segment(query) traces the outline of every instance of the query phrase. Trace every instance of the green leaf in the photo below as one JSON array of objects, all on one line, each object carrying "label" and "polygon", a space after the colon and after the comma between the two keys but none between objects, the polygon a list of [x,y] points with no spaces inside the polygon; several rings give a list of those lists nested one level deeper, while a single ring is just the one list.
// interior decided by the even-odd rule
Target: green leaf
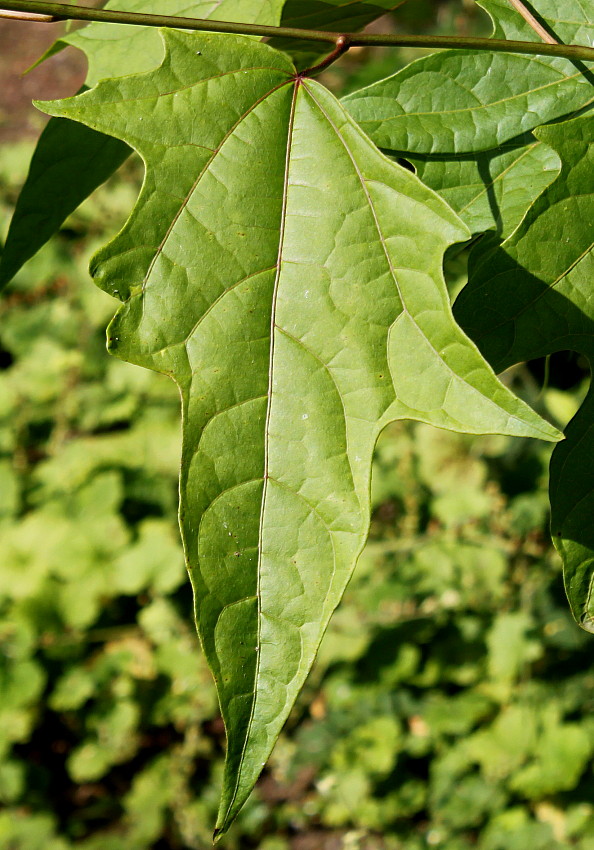
[{"label": "green leaf", "polygon": [[127,549],[117,561],[115,582],[118,590],[126,594],[136,594],[149,587],[158,593],[170,593],[182,583],[185,577],[182,553],[178,543],[172,537],[172,529],[162,520],[144,520],[139,527],[139,540]]},{"label": "green leaf", "polygon": [[415,167],[417,174],[424,183],[439,193],[458,214],[473,234],[493,229],[503,237],[507,237],[517,226],[526,212],[539,195],[558,175],[560,168],[560,159],[553,150],[530,134],[527,139],[522,137],[493,150],[477,154],[459,155],[414,156],[409,153],[403,154]]},{"label": "green leaf", "polygon": [[136,209],[119,236],[93,259],[93,274],[98,285],[126,301],[109,328],[109,349],[122,358],[172,376],[181,389],[184,424],[179,519],[196,598],[196,618],[206,656],[215,676],[228,737],[226,770],[217,831],[225,831],[249,795],[311,666],[329,618],[341,597],[368,532],[371,455],[379,432],[392,419],[411,418],[471,433],[498,432],[557,440],[558,432],[507,391],[453,321],[441,268],[444,249],[470,235],[455,214],[414,176],[382,156],[332,96],[316,82],[298,79],[286,56],[248,38],[166,32],[167,57],[159,70],[146,75],[109,80],[75,99],[44,104],[50,114],[68,117],[119,137],[140,153],[148,169]]},{"label": "green leaf", "polygon": [[367,2],[352,2],[352,0],[286,0],[283,8],[282,19],[282,26],[295,27],[306,29],[319,29],[342,32],[353,32],[361,30],[370,23],[380,17],[394,10],[403,4],[404,0],[367,0]]},{"label": "green leaf", "polygon": [[488,668],[490,678],[499,684],[508,685],[504,691],[509,699],[511,695],[511,686],[527,668],[528,664],[535,661],[542,652],[541,645],[529,634],[534,631],[534,622],[528,614],[522,611],[516,612],[503,612],[497,615],[487,636],[488,658]]},{"label": "green leaf", "polygon": [[52,119],[42,132],[32,159],[29,173],[17,202],[0,262],[0,289],[10,281],[26,261],[32,257],[60,227],[68,215],[72,212],[121,165],[130,153],[129,147],[118,140],[63,119]]},{"label": "green leaf", "polygon": [[591,759],[592,745],[590,736],[584,728],[576,723],[561,723],[554,710],[543,716],[543,727],[536,748],[534,760],[521,769],[510,778],[509,786],[515,792],[534,800],[572,790],[578,785],[581,776]]},{"label": "green leaf", "polygon": [[[130,153],[129,147],[120,141],[62,119],[52,119],[41,135],[34,153],[29,174],[20,194],[0,261],[0,289],[10,281],[26,261],[32,257],[58,230],[66,218],[121,165]],[[101,78],[138,73],[158,67],[163,58],[162,42],[155,28],[93,22],[62,37],[41,57],[40,62],[69,45],[82,49],[88,61],[87,86],[91,87]],[[167,14],[274,25],[278,26],[283,0],[168,0]],[[163,13],[163,4],[155,0],[112,0],[104,8],[132,12]]]},{"label": "green leaf", "polygon": [[[565,0],[561,3],[557,0],[538,0],[537,4],[531,4],[538,20],[543,24],[557,40],[562,42],[588,45],[594,43],[594,16],[591,5],[580,0]],[[478,4],[489,14],[494,24],[494,37],[531,41],[540,41],[540,37],[511,5],[508,0],[477,0]]]},{"label": "green leaf", "polygon": [[[592,102],[591,88],[594,77],[584,63],[546,57],[483,53],[470,51],[445,51],[418,59],[396,74],[348,96],[342,102],[380,148],[426,154],[468,153],[491,150],[542,124],[563,116]],[[594,11],[579,0],[568,0],[561,5],[555,0],[539,0],[538,9],[542,21],[559,40],[567,43],[590,44],[594,41]],[[539,37],[507,0],[484,0],[480,3],[490,15],[494,28],[493,37],[539,42]]]},{"label": "green leaf", "polygon": [[512,54],[465,51],[444,51],[417,60],[394,75],[344,97],[343,104],[379,147],[392,150],[426,154],[466,153],[490,150],[546,122],[565,115],[593,102],[590,73],[586,75],[570,61]]},{"label": "green leaf", "polygon": [[504,708],[491,725],[480,729],[468,738],[462,745],[468,756],[479,764],[486,778],[491,780],[512,775],[519,769],[535,748],[538,738],[538,717],[533,706],[527,706],[519,702]]},{"label": "green leaf", "polygon": [[[535,135],[559,153],[563,164],[560,176],[536,202],[516,232],[503,245],[479,249],[471,266],[469,283],[458,298],[455,307],[457,317],[496,369],[501,370],[515,363],[568,349],[583,353],[591,362],[594,355],[594,332],[591,284],[594,261],[591,223],[594,215],[594,118],[582,117],[561,124],[540,128]],[[566,430],[566,441],[556,448],[552,457],[550,490],[553,538],[564,560],[566,590],[575,617],[588,631],[594,631],[594,531],[591,520],[594,503],[594,456],[590,426],[594,413],[594,393],[591,387],[584,404]]]},{"label": "green leaf", "polygon": [[[317,30],[344,32],[356,32],[365,28],[368,24],[399,7],[406,0],[368,0],[368,2],[353,2],[353,0],[285,0],[280,26]],[[274,38],[268,43],[272,46],[289,53],[300,67],[305,67],[314,62],[317,57],[330,52],[327,46],[317,46],[314,42],[299,40]]]},{"label": "green leaf", "polygon": [[[526,211],[558,171],[558,157],[529,133],[525,139],[519,134],[591,102],[592,74],[583,63],[569,63],[564,60],[499,54],[493,63],[491,55],[446,51],[417,61],[399,73],[345,98],[345,105],[378,145],[399,152],[415,165],[419,177],[448,201],[474,233],[492,228],[506,238],[520,222]],[[548,28],[564,41],[589,44],[594,36],[594,13],[577,0],[564,4],[561,17],[559,3],[548,0],[537,5]],[[495,37],[538,42],[539,37],[507,0],[485,0],[482,4],[493,20]]]},{"label": "green leaf", "polygon": [[[93,22],[88,25],[60,38],[55,47],[75,46],[84,52],[88,61],[87,86],[92,87],[101,79],[140,73],[158,67],[163,58],[163,43],[157,28],[120,24]],[[166,12],[170,16],[190,17],[276,26],[279,22],[284,0],[168,0]],[[163,2],[159,0],[110,0],[104,8],[147,14],[164,14]]]}]

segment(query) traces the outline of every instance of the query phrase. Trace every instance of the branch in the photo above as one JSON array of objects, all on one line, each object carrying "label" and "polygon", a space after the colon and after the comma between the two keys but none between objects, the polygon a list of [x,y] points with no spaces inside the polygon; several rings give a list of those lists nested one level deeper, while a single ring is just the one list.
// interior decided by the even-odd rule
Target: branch
[{"label": "branch", "polygon": [[442,36],[409,36],[362,33],[353,34],[251,24],[240,24],[190,18],[136,13],[91,8],[34,0],[0,0],[0,5],[3,9],[51,16],[58,20],[76,20],[183,29],[257,36],[296,39],[327,43],[336,46],[343,35],[349,38],[349,47],[362,46],[380,46],[426,48],[443,48],[544,55],[594,62],[594,48],[577,45],[544,44],[500,39],[470,38]]}]

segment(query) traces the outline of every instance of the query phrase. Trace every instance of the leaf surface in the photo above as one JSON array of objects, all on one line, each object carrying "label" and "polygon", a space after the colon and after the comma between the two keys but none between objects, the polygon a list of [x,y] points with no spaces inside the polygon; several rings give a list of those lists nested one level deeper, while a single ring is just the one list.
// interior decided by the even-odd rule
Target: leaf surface
[{"label": "leaf surface", "polygon": [[[594,14],[591,3],[580,0],[539,0],[531,5],[532,10],[540,21],[559,42],[589,45],[594,43]],[[494,23],[494,36],[516,40],[539,41],[540,37],[517,12],[507,0],[477,0],[478,4],[484,8]]]},{"label": "leaf surface", "polygon": [[109,349],[119,357],[172,376],[180,387],[184,419],[179,518],[196,601],[196,618],[204,649],[215,678],[229,740],[218,831],[225,831],[249,795],[310,668],[330,616],[341,597],[368,532],[370,460],[379,431],[394,418],[412,418],[455,430],[558,438],[558,433],[502,385],[453,320],[441,269],[444,249],[470,235],[457,216],[413,175],[383,157],[332,96],[316,82],[297,78],[287,56],[247,38],[166,32],[167,59],[155,73],[106,81],[77,98],[43,105],[52,114],[73,119],[120,138],[140,152],[148,171],[135,211],[118,237],[93,259],[95,282],[125,302],[109,328]]},{"label": "leaf surface", "polygon": [[[0,261],[0,289],[7,284],[18,271],[58,230],[67,217],[99,186],[117,169],[130,153],[129,147],[120,141],[64,120],[51,119],[38,140],[27,179],[20,194]],[[157,67],[163,59],[163,43],[155,28],[93,22],[88,25],[60,38],[38,62],[53,55],[69,45],[80,48],[88,60],[87,87],[92,87],[99,79],[138,73]],[[215,19],[223,15],[225,20],[275,25],[279,23],[283,0],[168,0],[167,14]],[[163,13],[163,4],[155,0],[111,0],[104,8],[132,12]]]},{"label": "leaf surface", "polygon": [[394,10],[404,2],[404,0],[368,0],[368,2],[353,2],[353,0],[286,0],[283,8],[282,19],[282,26],[297,27],[307,29],[316,29],[335,30],[339,32],[354,32],[362,29],[374,20]]},{"label": "leaf surface", "polygon": [[[594,117],[583,117],[536,130],[537,137],[557,151],[562,161],[561,175],[536,202],[516,232],[500,246],[477,250],[470,272],[470,281],[454,305],[457,317],[498,371],[518,362],[569,349],[582,353],[592,362],[594,355],[594,315],[592,289],[594,266],[592,222],[594,218]],[[588,631],[594,631],[594,532],[591,518],[594,511],[594,445],[592,431],[594,412],[594,394],[591,387],[583,406],[566,430],[566,440],[555,449],[551,464],[550,490],[553,537],[564,561],[566,587],[574,616]]]},{"label": "leaf surface", "polygon": [[494,230],[504,238],[510,235],[534,201],[559,173],[560,161],[556,152],[529,133],[528,138],[522,137],[493,150],[477,154],[457,155],[414,156],[409,153],[402,153],[415,167],[418,175],[424,183],[439,193],[458,214],[473,233],[477,234],[487,230]]},{"label": "leaf surface", "polygon": [[591,79],[570,61],[512,54],[449,50],[420,58],[394,75],[344,97],[343,104],[380,148],[426,154],[464,153],[490,150],[542,124],[567,114],[592,102],[593,97]]},{"label": "leaf surface", "polygon": [[[380,148],[424,153],[462,153],[487,151],[545,123],[592,103],[593,72],[584,63],[546,57],[454,51],[447,50],[420,59],[394,75],[346,97],[342,102]],[[561,5],[555,0],[538,0],[537,11],[540,20],[560,42],[590,45],[594,40],[594,6],[579,0],[568,0]],[[539,37],[507,0],[482,0],[480,4],[493,19],[494,37],[525,41],[540,41]]]},{"label": "leaf surface", "polygon": [[[156,68],[163,59],[163,43],[157,28],[94,22],[61,38],[57,43],[61,47],[71,45],[83,50],[88,60],[87,86],[92,87],[101,79],[138,73]],[[168,0],[166,14],[173,16],[188,17],[275,26],[279,24],[284,0]],[[104,8],[147,14],[164,14],[164,8],[161,0],[109,0]]]},{"label": "leaf surface", "polygon": [[[419,177],[448,201],[474,233],[491,228],[506,238],[519,223],[530,206],[558,172],[559,162],[555,153],[520,128],[533,128],[591,103],[593,74],[584,64],[542,57],[499,55],[494,65],[488,55],[473,53],[471,63],[460,65],[462,57],[457,51],[446,51],[419,60],[398,74],[345,98],[343,102],[378,145],[399,153],[415,165]],[[560,41],[589,44],[594,36],[594,11],[591,6],[572,0],[562,6],[552,0],[538,3],[541,20]],[[492,18],[495,37],[538,42],[539,37],[507,0],[486,0],[480,3]],[[547,84],[546,76],[559,73],[567,78]],[[575,73],[581,74],[577,86],[572,80]]]}]

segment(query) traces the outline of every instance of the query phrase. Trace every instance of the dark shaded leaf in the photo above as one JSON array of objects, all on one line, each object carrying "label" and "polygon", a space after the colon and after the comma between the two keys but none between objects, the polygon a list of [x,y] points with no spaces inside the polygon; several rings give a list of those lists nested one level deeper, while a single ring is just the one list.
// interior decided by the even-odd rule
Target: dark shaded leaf
[{"label": "dark shaded leaf", "polygon": [[[592,302],[592,275],[594,267],[592,224],[594,213],[594,118],[584,117],[535,131],[538,138],[555,149],[562,159],[561,175],[536,202],[517,231],[503,245],[477,249],[471,269],[469,283],[456,302],[455,314],[498,372],[518,362],[569,349],[582,353],[592,362],[594,355],[594,330]],[[574,616],[588,631],[594,631],[594,603],[592,592],[594,581],[594,531],[591,519],[594,508],[594,453],[592,439],[592,419],[594,415],[594,394],[592,387],[583,405],[566,430],[566,440],[555,449],[552,460],[550,490],[553,538],[564,559],[566,587]]]}]

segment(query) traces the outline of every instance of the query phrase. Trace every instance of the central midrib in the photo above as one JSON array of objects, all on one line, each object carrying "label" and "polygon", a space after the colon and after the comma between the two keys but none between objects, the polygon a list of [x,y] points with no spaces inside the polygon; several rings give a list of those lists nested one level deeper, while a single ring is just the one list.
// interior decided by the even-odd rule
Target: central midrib
[{"label": "central midrib", "polygon": [[[281,272],[286,221],[286,213],[288,197],[289,171],[296,104],[300,83],[295,82],[288,125],[284,178],[277,265],[272,297],[270,323],[270,338],[268,400],[264,431],[264,456],[263,483],[258,540],[258,556],[256,582],[257,614],[257,632],[256,647],[260,647],[261,637],[261,569],[264,514],[269,480],[269,434],[272,400],[276,318],[276,305]],[[261,652],[258,652],[254,677],[254,687],[252,704],[239,763],[239,767],[234,790],[228,805],[224,818],[226,822],[239,791],[241,773],[248,741],[250,736],[255,714],[257,683],[260,669]]]}]

